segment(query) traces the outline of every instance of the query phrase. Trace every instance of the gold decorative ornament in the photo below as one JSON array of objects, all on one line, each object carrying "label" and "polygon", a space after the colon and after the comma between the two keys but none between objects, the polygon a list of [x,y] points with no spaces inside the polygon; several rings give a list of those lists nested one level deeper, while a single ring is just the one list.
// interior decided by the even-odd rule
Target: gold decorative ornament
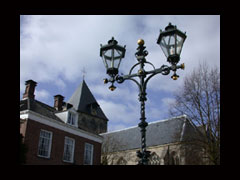
[{"label": "gold decorative ornament", "polygon": [[143,39],[140,39],[137,41],[138,45],[144,45],[144,43],[145,43]]}]

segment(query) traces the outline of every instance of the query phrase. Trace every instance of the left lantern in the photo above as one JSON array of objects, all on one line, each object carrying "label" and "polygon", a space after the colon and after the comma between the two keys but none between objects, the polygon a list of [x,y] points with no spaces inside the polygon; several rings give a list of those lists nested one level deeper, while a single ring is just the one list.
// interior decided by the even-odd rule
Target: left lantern
[{"label": "left lantern", "polygon": [[122,58],[124,58],[126,50],[125,48],[126,46],[123,47],[117,44],[119,43],[112,37],[112,39],[108,41],[108,44],[106,45],[101,45],[100,51],[100,55],[102,58],[107,71],[105,72],[110,76],[111,76],[115,77],[118,73],[118,71]]}]

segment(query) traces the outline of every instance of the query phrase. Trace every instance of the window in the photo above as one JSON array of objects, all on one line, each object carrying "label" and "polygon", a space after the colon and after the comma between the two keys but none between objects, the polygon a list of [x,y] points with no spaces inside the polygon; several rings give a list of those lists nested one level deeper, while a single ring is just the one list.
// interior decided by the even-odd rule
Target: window
[{"label": "window", "polygon": [[96,108],[92,107],[91,110],[91,114],[93,115],[97,115],[97,111]]},{"label": "window", "polygon": [[152,165],[160,165],[161,164],[160,157],[154,152],[153,152],[150,157],[149,160],[149,164]]},{"label": "window", "polygon": [[85,147],[84,158],[84,164],[87,165],[92,165],[93,161],[93,145],[88,143],[85,143]]},{"label": "window", "polygon": [[91,114],[93,115],[97,115],[97,106],[95,104],[91,104]]},{"label": "window", "polygon": [[75,140],[71,138],[67,137],[65,137],[64,148],[64,150],[63,161],[70,162],[72,163],[73,161],[74,156],[74,152]]},{"label": "window", "polygon": [[76,125],[76,115],[74,113],[70,112],[68,112],[68,118],[67,123],[71,125]]},{"label": "window", "polygon": [[51,146],[52,140],[52,132],[47,131],[45,130],[41,130],[40,133],[39,141],[38,150],[38,156],[48,158],[50,157]]},{"label": "window", "polygon": [[119,165],[127,165],[127,161],[122,157],[120,157],[117,162],[116,164]]}]

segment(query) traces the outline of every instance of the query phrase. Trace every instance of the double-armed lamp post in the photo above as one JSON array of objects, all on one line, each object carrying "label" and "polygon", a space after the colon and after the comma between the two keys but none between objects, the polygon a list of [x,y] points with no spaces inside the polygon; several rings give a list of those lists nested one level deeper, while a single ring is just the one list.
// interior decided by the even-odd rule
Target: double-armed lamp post
[{"label": "double-armed lamp post", "polygon": [[[141,130],[141,150],[137,151],[137,155],[140,159],[138,163],[140,165],[148,165],[148,159],[150,156],[150,151],[146,151],[146,128],[149,124],[144,120],[146,120],[145,113],[145,101],[147,100],[146,95],[146,90],[148,81],[154,76],[158,74],[168,75],[172,69],[173,75],[170,77],[174,80],[177,80],[179,76],[176,73],[177,69],[184,69],[184,64],[177,65],[180,59],[180,55],[184,42],[186,38],[186,34],[177,29],[178,28],[170,23],[165,29],[165,31],[160,30],[160,34],[156,43],[159,44],[167,58],[167,60],[170,64],[170,66],[164,65],[156,69],[153,64],[147,61],[145,57],[148,55],[148,51],[146,49],[145,51],[144,40],[140,39],[138,41],[138,46],[137,51],[135,54],[138,62],[131,68],[128,75],[119,75],[118,70],[122,59],[125,56],[126,46],[123,47],[119,45],[117,41],[113,38],[109,40],[107,45],[101,45],[100,51],[100,55],[102,58],[107,71],[105,72],[109,75],[109,79],[104,79],[104,84],[111,83],[111,86],[108,88],[112,91],[116,89],[113,82],[122,83],[126,80],[131,80],[136,83],[139,89],[139,100],[141,105],[140,116],[141,114],[140,121],[141,121],[138,125]],[[150,64],[154,70],[148,71],[144,69],[145,64]],[[137,73],[132,73],[133,69],[138,66],[139,68]],[[135,77],[139,77],[139,81],[136,80]]]}]

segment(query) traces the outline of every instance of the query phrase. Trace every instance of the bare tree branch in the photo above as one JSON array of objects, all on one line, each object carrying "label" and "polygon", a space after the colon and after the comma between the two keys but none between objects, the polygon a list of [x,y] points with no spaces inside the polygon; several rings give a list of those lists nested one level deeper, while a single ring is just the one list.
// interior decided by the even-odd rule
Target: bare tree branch
[{"label": "bare tree branch", "polygon": [[184,79],[184,83],[181,89],[176,92],[175,97],[175,103],[171,106],[169,111],[170,115],[176,115],[185,114],[188,116],[192,123],[201,128],[201,138],[196,140],[202,147],[206,153],[207,158],[211,161],[212,164],[220,164],[220,73],[218,68],[214,68],[210,69],[206,62],[199,64],[198,68],[193,70],[191,74]]}]

